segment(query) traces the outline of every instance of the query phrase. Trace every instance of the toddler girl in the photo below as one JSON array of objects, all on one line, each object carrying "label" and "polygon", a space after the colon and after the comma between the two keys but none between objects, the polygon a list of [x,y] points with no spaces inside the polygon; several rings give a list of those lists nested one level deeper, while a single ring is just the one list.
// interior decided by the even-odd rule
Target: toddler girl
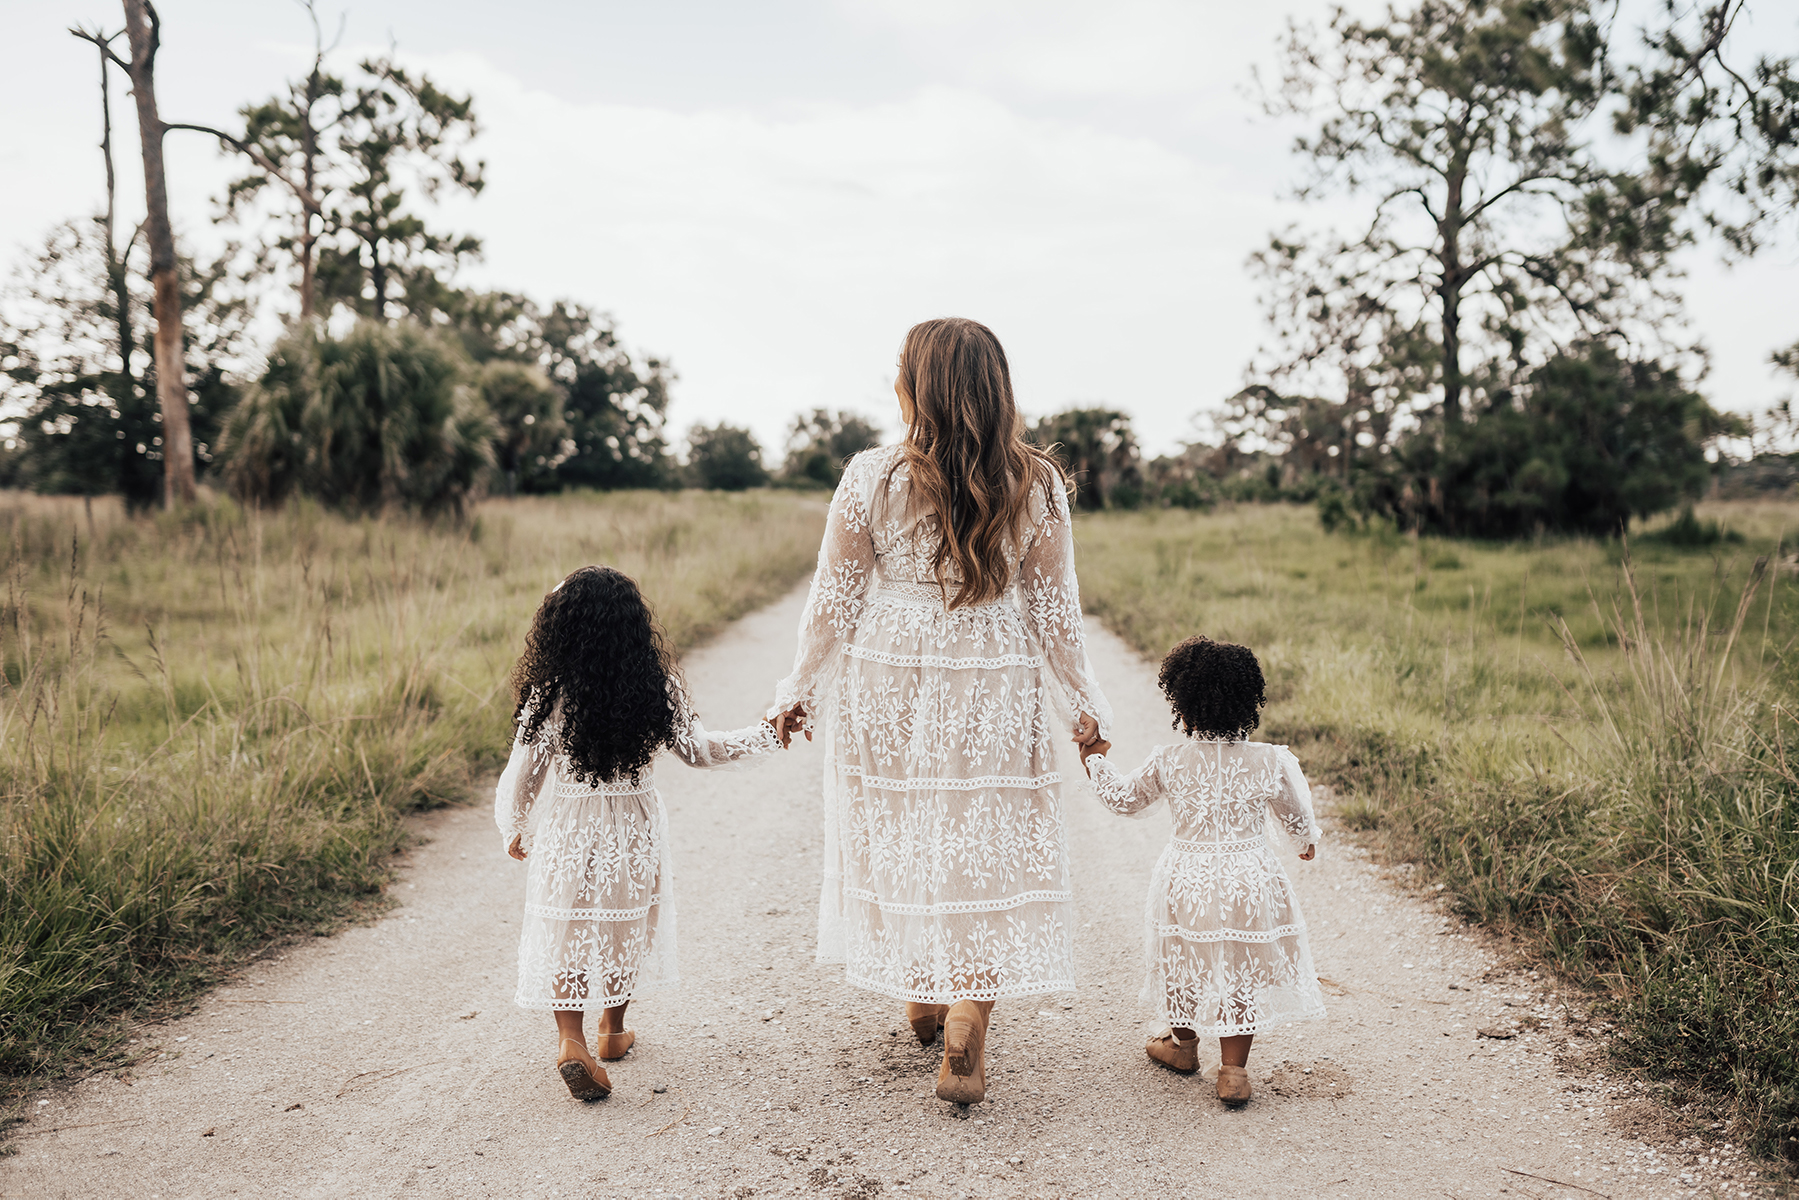
[{"label": "toddler girl", "polygon": [[640,992],[677,982],[675,936],[666,815],[649,770],[656,752],[665,746],[695,767],[714,767],[781,748],[768,722],[727,733],[708,733],[690,708],[672,655],[634,581],[610,567],[588,566],[573,572],[545,597],[533,620],[512,678],[516,702],[512,755],[496,789],[495,816],[510,855],[528,864],[516,1001],[522,1008],[553,1010],[559,1038],[558,1071],[576,1099],[595,1100],[610,1095],[610,1080],[587,1048],[582,1027],[586,1011],[598,1011],[597,1050],[608,1061],[622,1058],[635,1040],[622,1023],[627,1004]]},{"label": "toddler girl", "polygon": [[1245,1067],[1254,1034],[1282,1023],[1323,1015],[1323,1003],[1293,888],[1264,833],[1264,808],[1270,808],[1309,861],[1319,836],[1307,782],[1287,747],[1247,741],[1265,702],[1263,674],[1251,650],[1197,636],[1175,647],[1161,664],[1160,683],[1186,739],[1154,749],[1143,766],[1127,777],[1105,757],[1109,741],[1082,748],[1082,760],[1104,804],[1122,815],[1144,815],[1159,799],[1168,798],[1174,822],[1173,837],[1152,873],[1148,910],[1149,975],[1144,996],[1158,1003],[1171,1031],[1147,1044],[1149,1058],[1180,1073],[1196,1070],[1198,1035],[1219,1037],[1222,1061],[1215,1087],[1218,1097],[1233,1108],[1249,1101],[1251,1091]]}]

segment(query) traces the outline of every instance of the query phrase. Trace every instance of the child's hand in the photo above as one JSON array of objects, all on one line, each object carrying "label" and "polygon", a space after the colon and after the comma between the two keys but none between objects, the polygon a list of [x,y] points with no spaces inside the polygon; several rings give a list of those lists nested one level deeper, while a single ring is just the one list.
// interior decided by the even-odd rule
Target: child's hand
[{"label": "child's hand", "polygon": [[1302,861],[1311,861],[1315,856],[1316,852],[1316,848],[1315,844],[1307,844],[1298,856]]},{"label": "child's hand", "polygon": [[813,738],[813,733],[807,722],[803,705],[797,703],[791,708],[777,715],[771,722],[784,750],[790,746],[792,732],[803,732],[809,743]]},{"label": "child's hand", "polygon": [[1111,742],[1101,739],[1096,739],[1095,741],[1080,745],[1080,755],[1082,764],[1085,769],[1088,758],[1093,755],[1103,755],[1109,752],[1111,746]]},{"label": "child's hand", "polygon": [[513,858],[523,862],[527,856],[525,851],[522,847],[522,835],[515,835],[507,849],[507,853]]}]

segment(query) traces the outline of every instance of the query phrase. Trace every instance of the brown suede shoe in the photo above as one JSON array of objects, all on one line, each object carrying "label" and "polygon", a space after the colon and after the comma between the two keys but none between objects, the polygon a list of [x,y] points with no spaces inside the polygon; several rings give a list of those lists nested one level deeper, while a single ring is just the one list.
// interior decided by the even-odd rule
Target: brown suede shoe
[{"label": "brown suede shoe", "polygon": [[631,1030],[624,1030],[615,1034],[596,1034],[596,1046],[600,1058],[606,1061],[616,1061],[623,1058],[634,1044],[636,1034]]},{"label": "brown suede shoe", "polygon": [[1229,1107],[1240,1107],[1247,1103],[1251,1097],[1252,1091],[1246,1068],[1224,1065],[1219,1068],[1216,1086],[1216,1095]]},{"label": "brown suede shoe", "polygon": [[593,1059],[585,1045],[578,1041],[566,1038],[561,1041],[557,1068],[571,1094],[578,1100],[589,1101],[607,1098],[611,1091],[609,1076]]},{"label": "brown suede shoe", "polygon": [[1190,1074],[1198,1069],[1197,1037],[1185,1042],[1177,1041],[1171,1033],[1149,1040],[1146,1047],[1148,1057],[1159,1064],[1180,1073]]},{"label": "brown suede shoe", "polygon": [[952,1006],[943,1024],[944,1056],[937,1080],[936,1093],[939,1099],[965,1105],[983,1102],[985,1094],[984,1047],[987,1025],[981,1010],[971,1001],[964,1000]]},{"label": "brown suede shoe", "polygon": [[905,1006],[905,1017],[921,1044],[928,1046],[935,1040],[942,1022],[950,1010],[948,1005],[921,1004],[908,1002]]}]

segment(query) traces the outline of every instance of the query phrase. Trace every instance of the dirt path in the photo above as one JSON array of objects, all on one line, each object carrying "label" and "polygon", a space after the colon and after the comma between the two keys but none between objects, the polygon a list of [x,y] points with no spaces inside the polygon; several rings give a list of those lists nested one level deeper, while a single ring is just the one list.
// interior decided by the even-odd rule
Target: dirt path
[{"label": "dirt path", "polygon": [[[1078,997],[1001,1004],[995,1014],[987,1103],[961,1114],[932,1096],[936,1057],[902,1034],[898,1005],[853,992],[811,960],[819,861],[819,750],[804,746],[749,772],[708,775],[666,759],[659,771],[675,841],[683,989],[633,1007],[639,1047],[612,1070],[614,1097],[591,1107],[572,1102],[554,1071],[551,1021],[510,1004],[523,868],[504,857],[485,806],[432,816],[395,892],[402,905],[380,923],[278,952],[207,998],[193,1017],[142,1031],[148,1057],[129,1082],[102,1075],[42,1095],[15,1157],[0,1161],[0,1194],[10,1197],[580,1197],[1158,1196],[1655,1196],[1692,1194],[1678,1176],[1702,1170],[1669,1146],[1626,1139],[1629,1118],[1652,1111],[1579,1063],[1587,1046],[1533,979],[1501,975],[1479,939],[1389,882],[1335,838],[1312,865],[1290,859],[1331,1007],[1327,1019],[1260,1037],[1250,1064],[1258,1095],[1244,1111],[1224,1111],[1205,1082],[1155,1070],[1142,1054],[1141,913],[1149,869],[1168,835],[1165,815],[1142,823],[1110,817],[1091,797],[1071,756],[1063,764],[1078,906]],[[742,621],[686,665],[703,713],[714,728],[748,722],[790,659],[800,595]],[[1134,763],[1168,728],[1151,670],[1113,636],[1094,630],[1096,670],[1119,711],[1116,759]],[[1476,1029],[1535,1025],[1507,1041],[1477,1038]],[[1705,1166],[1703,1190],[1739,1187]]]}]

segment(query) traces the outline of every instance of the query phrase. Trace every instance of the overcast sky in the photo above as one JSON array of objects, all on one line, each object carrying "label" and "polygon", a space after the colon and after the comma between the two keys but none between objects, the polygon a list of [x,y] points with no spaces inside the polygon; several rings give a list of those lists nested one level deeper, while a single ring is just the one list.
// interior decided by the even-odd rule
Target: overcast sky
[{"label": "overcast sky", "polygon": [[[470,0],[358,0],[348,9],[344,59],[397,38],[402,57],[475,97],[490,185],[478,200],[445,205],[436,223],[483,237],[487,254],[466,281],[577,300],[613,314],[628,345],[668,358],[679,373],[670,418],[677,435],[695,422],[747,422],[777,456],[793,413],[815,407],[858,409],[896,430],[890,386],[895,352],[907,326],[932,315],[965,315],[991,324],[1006,345],[1026,413],[1099,402],[1132,412],[1147,451],[1169,451],[1189,435],[1192,415],[1232,394],[1263,331],[1245,256],[1287,221],[1322,219],[1280,199],[1296,175],[1287,149],[1294,131],[1263,118],[1249,90],[1251,64],[1270,65],[1286,16],[1322,17],[1324,3],[1221,4],[1187,0],[771,0],[475,3]],[[9,266],[57,220],[95,211],[103,195],[94,53],[63,30],[74,21],[120,26],[120,6],[95,0],[0,0],[11,50],[0,84],[0,248]],[[238,106],[274,92],[310,58],[310,28],[293,0],[160,0],[164,38],[157,79],[164,118],[230,126]],[[1710,250],[1688,256],[1690,314],[1715,355],[1706,393],[1722,407],[1754,412],[1788,391],[1767,367],[1768,352],[1799,337],[1799,249],[1789,245],[1747,267],[1724,269]],[[205,137],[174,132],[167,148],[171,206],[180,233],[213,242],[214,199],[233,170]],[[1765,0],[1751,43],[1799,48],[1799,4]],[[135,126],[120,85],[114,99],[126,177],[141,194]]]}]

